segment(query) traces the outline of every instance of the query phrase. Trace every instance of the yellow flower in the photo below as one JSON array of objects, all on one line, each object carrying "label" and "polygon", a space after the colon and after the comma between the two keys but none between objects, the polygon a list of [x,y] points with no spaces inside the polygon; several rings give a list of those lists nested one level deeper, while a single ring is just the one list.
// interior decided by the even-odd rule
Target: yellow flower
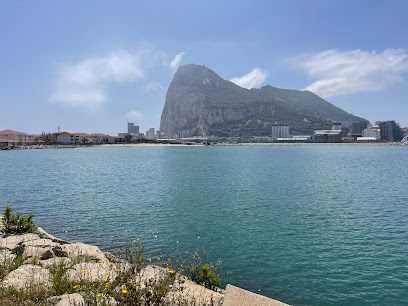
[{"label": "yellow flower", "polygon": [[106,282],[106,279],[103,279],[104,282]]},{"label": "yellow flower", "polygon": [[102,263],[102,261],[100,260],[98,260],[98,263]]},{"label": "yellow flower", "polygon": [[69,280],[69,277],[65,278],[68,280]]},{"label": "yellow flower", "polygon": [[106,278],[109,278],[110,277],[109,273],[107,276],[106,274]]},{"label": "yellow flower", "polygon": [[121,270],[119,269],[115,270],[118,272]]},{"label": "yellow flower", "polygon": [[110,261],[110,265],[113,265],[115,263],[111,262]]},{"label": "yellow flower", "polygon": [[80,286],[78,285],[73,286],[74,290],[75,289]]},{"label": "yellow flower", "polygon": [[97,276],[96,278],[95,276],[95,280],[98,280]]},{"label": "yellow flower", "polygon": [[169,269],[168,273],[174,273],[174,271],[170,270]]},{"label": "yellow flower", "polygon": [[86,271],[88,271],[84,269],[84,270],[81,271],[85,273]]},{"label": "yellow flower", "polygon": [[106,287],[110,286],[109,285],[109,283],[106,283]]},{"label": "yellow flower", "polygon": [[98,294],[97,297],[101,297],[101,294]]},{"label": "yellow flower", "polygon": [[123,288],[122,293],[127,293],[127,291],[128,290],[124,289]]}]

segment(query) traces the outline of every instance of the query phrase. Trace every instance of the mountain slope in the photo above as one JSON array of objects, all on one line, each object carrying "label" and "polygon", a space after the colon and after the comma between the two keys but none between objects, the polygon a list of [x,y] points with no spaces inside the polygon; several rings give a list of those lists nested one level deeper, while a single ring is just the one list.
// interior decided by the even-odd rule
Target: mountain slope
[{"label": "mountain slope", "polygon": [[191,64],[179,67],[173,78],[166,95],[166,99],[161,118],[160,130],[171,136],[175,133],[187,130],[193,135],[242,136],[270,136],[272,124],[289,124],[291,134],[312,134],[315,129],[329,129],[334,121],[340,121],[346,126],[353,122],[365,119],[354,116],[329,103],[311,92],[275,88],[269,85],[256,89],[249,90],[238,86],[231,82],[223,79],[214,72],[204,66]]}]

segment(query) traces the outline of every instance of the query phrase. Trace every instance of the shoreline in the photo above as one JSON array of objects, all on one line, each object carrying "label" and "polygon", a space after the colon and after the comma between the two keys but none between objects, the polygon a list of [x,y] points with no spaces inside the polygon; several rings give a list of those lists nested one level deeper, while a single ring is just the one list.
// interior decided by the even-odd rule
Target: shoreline
[{"label": "shoreline", "polygon": [[219,143],[212,145],[207,145],[199,143],[195,144],[187,144],[179,143],[181,144],[159,143],[135,143],[125,144],[126,143],[111,144],[80,145],[75,146],[69,145],[32,145],[20,146],[13,148],[4,149],[0,149],[0,151],[28,150],[51,149],[65,149],[88,148],[92,148],[101,147],[105,148],[114,147],[203,147],[246,146],[315,146],[385,146],[403,146],[408,145],[408,143],[403,143],[399,142],[397,143],[383,142],[361,143],[315,143],[309,142],[311,143]]},{"label": "shoreline", "polygon": [[[55,237],[39,227],[33,232],[25,232],[17,234],[7,233],[3,224],[3,219],[0,215],[0,260],[3,265],[8,265],[12,267],[7,271],[1,271],[0,288],[0,297],[7,297],[7,292],[14,290],[27,298],[33,298],[38,302],[37,297],[29,295],[33,287],[40,288],[44,294],[41,298],[43,303],[56,306],[71,305],[84,305],[89,303],[90,299],[97,304],[120,305],[128,305],[136,300],[121,298],[136,288],[148,291],[145,300],[155,293],[158,285],[166,281],[168,287],[161,287],[164,292],[156,301],[161,305],[186,305],[191,303],[198,306],[215,305],[225,306],[244,305],[289,306],[288,304],[227,284],[225,290],[218,287],[209,288],[198,284],[182,274],[183,270],[175,269],[167,264],[159,265],[152,264],[144,265],[142,256],[139,272],[131,274],[131,279],[123,278],[136,268],[134,260],[136,253],[130,257],[130,261],[122,257],[118,257],[108,252],[104,252],[96,246],[79,242],[71,242]],[[15,302],[13,293],[9,300]],[[62,282],[67,286],[61,289]]]}]

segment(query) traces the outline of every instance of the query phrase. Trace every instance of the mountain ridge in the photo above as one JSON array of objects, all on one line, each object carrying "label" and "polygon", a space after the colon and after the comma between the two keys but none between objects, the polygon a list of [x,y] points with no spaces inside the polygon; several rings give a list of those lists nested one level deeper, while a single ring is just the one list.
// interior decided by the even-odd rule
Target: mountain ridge
[{"label": "mountain ridge", "polygon": [[161,118],[160,129],[170,136],[177,132],[189,131],[191,135],[204,136],[214,135],[219,136],[270,136],[272,124],[288,124],[292,134],[312,134],[315,129],[330,129],[333,122],[340,121],[347,127],[353,122],[366,120],[348,113],[311,92],[277,88],[270,85],[266,85],[260,88],[246,89],[222,78],[209,68],[200,65],[188,64],[179,67],[175,74],[166,94],[166,99]]}]

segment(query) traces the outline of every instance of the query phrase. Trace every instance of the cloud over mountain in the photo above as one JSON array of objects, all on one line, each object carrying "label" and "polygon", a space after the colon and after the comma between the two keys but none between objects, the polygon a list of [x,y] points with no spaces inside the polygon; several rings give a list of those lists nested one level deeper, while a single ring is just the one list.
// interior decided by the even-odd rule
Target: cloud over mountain
[{"label": "cloud over mountain", "polygon": [[268,76],[268,74],[266,70],[259,68],[255,68],[249,73],[241,77],[235,77],[230,80],[232,82],[241,87],[249,89],[253,88],[258,87],[263,83]]},{"label": "cloud over mountain", "polygon": [[403,74],[408,71],[408,49],[387,49],[381,53],[374,51],[364,51],[359,49],[348,51],[341,51],[332,49],[311,55],[305,55],[300,57],[295,60],[295,65],[305,71],[315,81],[304,88],[324,98],[340,95],[354,94],[359,92],[376,91],[381,90],[389,86],[403,81]]}]

